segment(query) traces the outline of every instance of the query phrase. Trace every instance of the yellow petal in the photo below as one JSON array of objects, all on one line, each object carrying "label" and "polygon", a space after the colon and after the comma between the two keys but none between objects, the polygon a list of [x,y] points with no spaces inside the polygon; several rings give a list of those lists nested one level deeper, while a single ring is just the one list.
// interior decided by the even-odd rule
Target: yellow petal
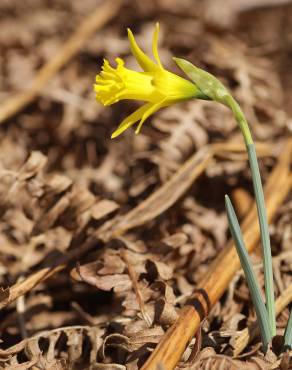
[{"label": "yellow petal", "polygon": [[148,117],[153,114],[157,111],[162,107],[163,107],[166,99],[163,99],[163,100],[157,103],[153,104],[152,105],[143,115],[140,121],[138,126],[135,131],[135,132],[137,135],[140,131],[143,124]]},{"label": "yellow petal", "polygon": [[137,44],[133,35],[133,34],[129,28],[128,30],[128,36],[130,43],[131,47],[131,51],[134,56],[141,67],[144,71],[149,72],[157,69],[158,67],[140,48]]},{"label": "yellow petal", "polygon": [[112,139],[118,136],[123,132],[142,118],[144,114],[153,104],[151,103],[147,103],[139,108],[130,115],[123,120],[119,126],[113,133],[111,136]]},{"label": "yellow petal", "polygon": [[158,52],[158,45],[159,27],[159,23],[156,23],[155,30],[153,36],[152,47],[153,55],[155,59],[157,62],[158,65],[162,70],[163,68]]}]

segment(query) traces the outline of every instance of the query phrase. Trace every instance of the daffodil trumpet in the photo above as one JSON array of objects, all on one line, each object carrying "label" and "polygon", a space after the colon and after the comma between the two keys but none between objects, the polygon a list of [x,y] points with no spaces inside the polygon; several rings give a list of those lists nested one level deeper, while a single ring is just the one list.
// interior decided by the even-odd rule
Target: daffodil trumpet
[{"label": "daffodil trumpet", "polygon": [[139,122],[135,132],[139,133],[142,126],[146,119],[160,109],[184,100],[188,100],[194,98],[205,99],[209,99],[195,84],[165,69],[162,64],[158,52],[158,44],[159,24],[157,24],[153,36],[152,49],[155,62],[145,54],[137,44],[133,34],[128,28],[128,36],[130,43],[132,53],[143,70],[142,72],[131,70],[125,67],[124,61],[120,58],[116,58],[117,65],[115,69],[110,65],[109,61],[105,59],[102,67],[102,71],[96,77],[96,82],[94,86],[94,90],[96,94],[96,100],[107,106],[115,103],[121,100],[128,99],[147,102],[124,119],[110,137],[114,138],[123,133],[126,129]]}]

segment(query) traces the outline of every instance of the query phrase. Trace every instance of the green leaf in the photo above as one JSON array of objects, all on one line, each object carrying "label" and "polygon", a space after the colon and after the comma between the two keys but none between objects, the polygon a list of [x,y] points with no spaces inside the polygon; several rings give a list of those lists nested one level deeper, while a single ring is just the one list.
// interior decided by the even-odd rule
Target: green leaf
[{"label": "green leaf", "polygon": [[234,210],[231,202],[228,196],[226,194],[225,199],[225,204],[229,223],[229,227],[233,238],[240,261],[242,267],[246,278],[250,293],[253,304],[255,308],[257,319],[259,325],[263,346],[264,351],[266,351],[271,340],[272,336],[266,308],[262,298],[260,289],[255,276],[251,261],[246,248],[238,221]]},{"label": "green leaf", "polygon": [[247,148],[249,160],[253,183],[253,185],[256,201],[261,234],[263,257],[264,276],[265,282],[265,291],[267,311],[270,324],[271,330],[273,337],[276,333],[276,321],[275,306],[274,289],[273,278],[272,259],[270,242],[269,231],[266,212],[264,195],[261,181],[257,158],[254,144],[249,144]]}]

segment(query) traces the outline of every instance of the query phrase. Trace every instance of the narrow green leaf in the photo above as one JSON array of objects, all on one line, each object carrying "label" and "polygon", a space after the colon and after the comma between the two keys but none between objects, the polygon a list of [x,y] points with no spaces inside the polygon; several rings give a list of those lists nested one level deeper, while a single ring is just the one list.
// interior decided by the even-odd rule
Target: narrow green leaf
[{"label": "narrow green leaf", "polygon": [[291,309],[290,313],[286,329],[284,335],[284,349],[287,350],[291,350],[292,348],[292,311]]},{"label": "narrow green leaf", "polygon": [[230,229],[243,270],[245,274],[251,297],[253,304],[255,308],[257,319],[259,325],[263,346],[264,351],[266,351],[268,347],[269,342],[271,341],[272,335],[270,328],[267,311],[262,298],[260,289],[256,279],[254,271],[246,248],[238,221],[234,210],[231,202],[228,196],[226,194],[225,199],[225,203],[229,224]]},{"label": "narrow green leaf", "polygon": [[266,212],[264,196],[260,175],[256,153],[254,144],[249,144],[247,147],[248,154],[252,177],[254,190],[261,233],[261,236],[263,255],[264,277],[265,281],[265,287],[266,303],[267,309],[271,330],[273,337],[276,333],[276,321],[275,308],[274,289],[273,278],[272,259],[270,242],[269,231]]}]

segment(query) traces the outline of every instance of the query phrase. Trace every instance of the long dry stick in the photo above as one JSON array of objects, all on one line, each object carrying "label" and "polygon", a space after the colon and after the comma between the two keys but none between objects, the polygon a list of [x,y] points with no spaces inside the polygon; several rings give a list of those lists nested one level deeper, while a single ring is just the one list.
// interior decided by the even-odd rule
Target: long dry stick
[{"label": "long dry stick", "polygon": [[103,26],[116,15],[121,5],[121,1],[117,0],[113,1],[108,0],[102,5],[97,7],[80,25],[71,37],[62,47],[56,55],[40,69],[32,84],[28,90],[17,94],[9,98],[0,105],[0,124],[18,112],[33,101],[51,77],[67,63],[81,48],[88,40],[91,35]]},{"label": "long dry stick", "polygon": [[[142,368],[142,370],[155,370],[158,364],[162,364],[166,370],[170,370],[174,369],[190,340],[194,335],[198,329],[203,318],[206,317],[210,309],[220,298],[226,289],[237,270],[240,268],[240,263],[232,240],[228,244],[215,260],[209,269],[209,273],[199,282],[197,291],[187,305],[183,307],[177,320],[168,330],[162,340],[158,345]],[[269,177],[268,181],[265,188],[267,211],[269,221],[271,221],[279,206],[284,200],[291,188],[291,176],[289,176],[290,164],[292,156],[292,139],[285,146],[276,166]],[[251,252],[256,246],[260,238],[257,220],[256,206],[254,204],[251,210],[244,220],[242,227],[248,251]]]},{"label": "long dry stick", "polygon": [[[106,224],[96,231],[92,238],[82,246],[78,248],[78,251],[73,250],[63,257],[63,261],[42,269],[32,274],[20,283],[17,283],[5,290],[0,291],[0,310],[7,306],[21,296],[27,293],[36,286],[58,272],[64,269],[69,262],[84,255],[87,251],[94,247],[97,239],[109,240],[117,235],[121,235],[126,231],[130,229],[146,223],[161,214],[174,204],[186,191],[206,168],[210,160],[216,155],[238,152],[244,152],[245,148],[243,144],[225,143],[208,146],[192,156],[174,175],[171,179],[144,201],[128,213],[114,221]],[[258,152],[262,155],[271,155],[271,147],[268,145],[258,145]]]}]

